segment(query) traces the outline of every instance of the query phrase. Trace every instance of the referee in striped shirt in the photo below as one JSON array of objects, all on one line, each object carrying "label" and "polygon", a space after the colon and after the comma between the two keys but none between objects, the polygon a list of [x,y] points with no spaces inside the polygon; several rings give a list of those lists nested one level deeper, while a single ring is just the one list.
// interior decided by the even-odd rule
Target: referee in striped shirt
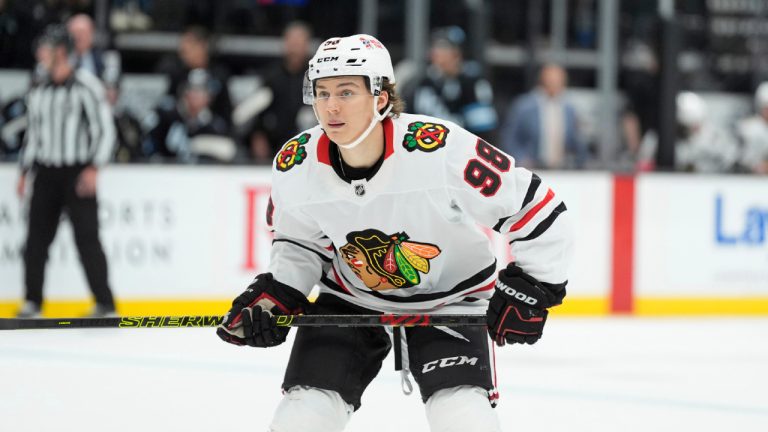
[{"label": "referee in striped shirt", "polygon": [[107,263],[99,237],[96,191],[98,169],[111,159],[116,138],[114,123],[104,89],[98,78],[84,70],[78,70],[72,60],[73,42],[63,26],[57,26],[46,30],[41,40],[41,49],[48,49],[47,64],[48,77],[33,87],[27,96],[28,129],[21,157],[21,171],[17,191],[23,197],[28,177],[33,180],[28,222],[28,231],[24,255],[26,299],[18,317],[39,317],[43,298],[44,271],[50,245],[54,239],[62,212],[66,211],[72,223],[76,244],[89,286],[97,302],[90,315],[95,317],[113,315],[115,310],[113,297],[108,284]]}]

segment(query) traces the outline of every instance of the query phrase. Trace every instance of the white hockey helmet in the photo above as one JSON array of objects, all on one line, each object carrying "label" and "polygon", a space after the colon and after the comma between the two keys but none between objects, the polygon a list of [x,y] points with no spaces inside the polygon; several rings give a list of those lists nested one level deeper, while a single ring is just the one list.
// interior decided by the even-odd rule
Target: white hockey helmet
[{"label": "white hockey helmet", "polygon": [[310,106],[314,100],[314,84],[317,79],[339,76],[363,76],[368,78],[371,94],[378,96],[381,90],[383,79],[387,79],[390,83],[395,84],[394,71],[389,53],[382,43],[372,36],[364,34],[359,34],[351,36],[331,38],[323,42],[309,62],[305,80],[303,101]]},{"label": "white hockey helmet", "polygon": [[768,107],[768,81],[767,81],[760,84],[757,89],[755,93],[755,104],[758,110],[762,110],[763,108]]},{"label": "white hockey helmet", "polygon": [[678,94],[676,99],[677,111],[677,121],[682,125],[688,128],[702,124],[706,118],[707,106],[705,101],[697,94],[692,92],[686,91]]}]

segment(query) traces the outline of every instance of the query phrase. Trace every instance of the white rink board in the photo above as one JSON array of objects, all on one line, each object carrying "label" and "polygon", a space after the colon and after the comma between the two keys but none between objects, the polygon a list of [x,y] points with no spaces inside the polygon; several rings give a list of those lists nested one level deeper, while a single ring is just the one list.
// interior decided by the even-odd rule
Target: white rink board
[{"label": "white rink board", "polygon": [[635,282],[637,296],[713,297],[768,296],[768,178],[742,176],[641,175],[636,181],[636,237]]},{"label": "white rink board", "polygon": [[[109,263],[110,281],[117,298],[227,298],[241,291],[254,276],[267,267],[271,241],[264,219],[269,190],[270,172],[266,167],[228,167],[137,165],[115,165],[106,167],[100,175],[99,185],[101,236]],[[609,291],[610,269],[610,249],[611,175],[603,173],[571,173],[548,172],[540,174],[566,202],[575,230],[577,251],[571,269],[569,296],[605,296]],[[22,266],[20,253],[26,230],[22,208],[13,191],[18,173],[15,165],[4,164],[0,168],[0,216],[0,299],[16,300],[22,296]],[[68,221],[62,224],[52,247],[46,275],[45,297],[55,299],[82,299],[88,296],[85,279],[79,264],[70,226]],[[508,246],[499,236],[495,236],[499,262],[508,262]],[[249,209],[253,210],[253,219],[249,219]]]},{"label": "white rink board", "polygon": [[[202,167],[197,168],[158,166],[130,167],[107,167],[100,175],[99,195],[100,203],[101,238],[109,261],[109,279],[118,298],[227,297],[243,289],[256,273],[265,269],[271,241],[263,224],[268,197],[269,171],[261,168],[226,169]],[[46,295],[52,298],[84,298],[88,293],[86,282],[78,261],[71,228],[68,222],[61,226],[53,245],[46,275]],[[18,201],[10,188],[3,188],[0,197],[0,206],[11,209],[12,225],[0,225],[0,235],[4,249],[0,265],[0,279],[7,281],[0,290],[0,297],[17,299],[21,295],[22,267],[19,255],[8,257],[5,251],[11,243],[20,250],[26,231]],[[247,217],[249,190],[255,195],[254,220],[254,266],[247,267]],[[14,185],[16,170],[6,166],[0,173],[1,184]]]},{"label": "white rink board", "polygon": [[562,172],[544,171],[537,173],[565,202],[570,218],[574,240],[572,261],[569,272],[568,294],[570,298],[583,296],[594,297],[607,297],[611,289],[612,242],[613,236],[612,224],[613,198],[613,175],[605,172]]}]

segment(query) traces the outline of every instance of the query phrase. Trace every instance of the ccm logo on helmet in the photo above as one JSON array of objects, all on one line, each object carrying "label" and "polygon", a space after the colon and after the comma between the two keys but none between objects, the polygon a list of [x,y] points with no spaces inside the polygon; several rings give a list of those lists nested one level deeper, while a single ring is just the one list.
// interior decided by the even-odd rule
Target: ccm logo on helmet
[{"label": "ccm logo on helmet", "polygon": [[496,288],[508,295],[513,297],[520,301],[530,305],[535,305],[539,301],[532,297],[528,296],[523,293],[519,292],[500,281],[497,281]]},{"label": "ccm logo on helmet", "polygon": [[333,57],[325,57],[317,59],[317,63],[333,61],[336,61],[340,58],[337,56]]},{"label": "ccm logo on helmet", "polygon": [[422,370],[422,373],[426,373],[431,371],[437,368],[437,367],[442,368],[467,364],[474,366],[477,362],[478,358],[474,357],[470,358],[465,356],[455,356],[436,360],[425,363]]}]

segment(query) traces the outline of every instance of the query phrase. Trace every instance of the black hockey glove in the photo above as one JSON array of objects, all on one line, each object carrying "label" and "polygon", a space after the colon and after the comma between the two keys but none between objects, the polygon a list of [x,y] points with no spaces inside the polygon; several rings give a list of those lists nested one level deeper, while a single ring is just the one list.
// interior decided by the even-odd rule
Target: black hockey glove
[{"label": "black hockey glove", "polygon": [[528,274],[524,273],[520,267],[510,263],[507,268],[500,271],[495,287],[494,293],[490,300],[486,316],[489,335],[498,346],[502,346],[507,342],[512,344],[517,343],[533,344],[541,337],[548,313],[547,308],[560,304],[565,295],[565,288],[556,291],[547,287]]},{"label": "black hockey glove", "polygon": [[298,291],[274,279],[271,273],[266,273],[258,276],[252,284],[239,296],[233,302],[232,307],[225,316],[222,324],[217,327],[217,335],[224,341],[237,345],[246,345],[256,347],[270,347],[278,345],[285,341],[290,328],[277,326],[275,315],[293,315],[303,313],[309,303],[304,295]]}]

